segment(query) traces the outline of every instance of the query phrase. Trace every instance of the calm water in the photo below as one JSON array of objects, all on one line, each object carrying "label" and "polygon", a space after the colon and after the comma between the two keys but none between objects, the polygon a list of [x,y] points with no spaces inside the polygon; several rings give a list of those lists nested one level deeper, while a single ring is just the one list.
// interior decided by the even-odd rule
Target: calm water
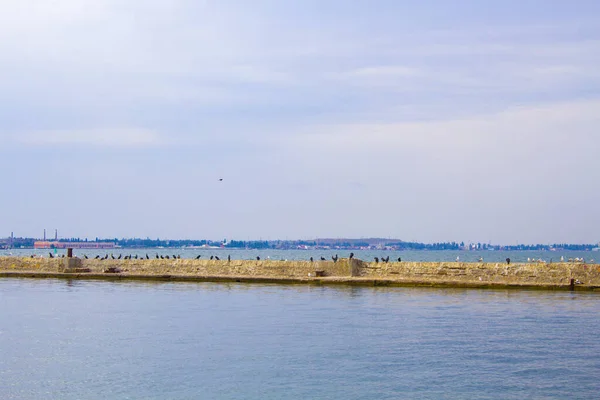
[{"label": "calm water", "polygon": [[600,390],[600,294],[538,291],[514,291],[288,286],[225,284],[145,284],[78,281],[0,279],[0,399],[420,399],[596,399]]},{"label": "calm water", "polygon": [[[390,260],[397,260],[398,256],[404,261],[455,261],[458,256],[460,261],[475,262],[481,257],[487,262],[504,262],[507,257],[511,258],[512,262],[526,262],[528,258],[550,262],[559,262],[562,255],[566,261],[570,258],[583,258],[590,263],[593,259],[600,263],[600,252],[594,251],[404,251],[352,250],[357,258],[372,261],[374,257],[385,257],[390,256]],[[162,249],[121,249],[91,250],[74,249],[74,254],[82,258],[84,254],[90,257],[103,256],[107,254],[141,256],[139,257],[162,255],[178,255],[182,258],[194,258],[198,255],[207,260],[211,255],[226,259],[229,254],[233,259],[256,259],[257,255],[263,260],[268,258],[278,260],[307,260],[312,257],[317,260],[322,256],[328,260],[337,253],[341,257],[348,257],[350,250],[256,250],[234,249],[182,249],[176,248]],[[16,249],[10,250],[0,250],[0,256],[14,255],[27,256],[33,255],[47,257],[50,250]],[[66,254],[66,250],[56,250],[58,255]]]}]

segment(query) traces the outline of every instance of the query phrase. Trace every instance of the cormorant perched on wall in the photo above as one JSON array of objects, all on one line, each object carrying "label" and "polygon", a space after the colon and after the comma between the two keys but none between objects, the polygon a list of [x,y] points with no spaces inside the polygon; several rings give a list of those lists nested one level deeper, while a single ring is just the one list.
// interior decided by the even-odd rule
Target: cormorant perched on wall
[{"label": "cormorant perched on wall", "polygon": [[352,251],[349,256],[349,259],[353,259],[354,255],[354,254]]},{"label": "cormorant perched on wall", "polygon": [[136,253],[135,257],[136,261],[138,259],[138,255]]},{"label": "cormorant perched on wall", "polygon": [[386,257],[388,258],[381,257],[383,258],[381,258],[383,262],[388,263],[389,261],[389,256]]},{"label": "cormorant perched on wall", "polygon": [[325,261],[327,260],[323,257],[320,257],[321,261]]},{"label": "cormorant perched on wall", "polygon": [[173,255],[172,257],[173,259],[177,259],[176,255]]},{"label": "cormorant perched on wall", "polygon": [[338,256],[336,253],[335,257],[333,256],[332,255],[332,259],[335,264],[338,260]]},{"label": "cormorant perched on wall", "polygon": [[312,256],[311,258],[310,256],[310,262],[313,262],[314,261]]},{"label": "cormorant perched on wall", "polygon": [[196,260],[200,259],[201,255],[199,255],[195,258]]},{"label": "cormorant perched on wall", "polygon": [[510,258],[506,258],[506,261],[507,265],[510,265],[510,261],[511,262]]},{"label": "cormorant perched on wall", "polygon": [[219,260],[221,259],[217,256],[215,256],[215,260]]},{"label": "cormorant perched on wall", "polygon": [[378,263],[379,263],[379,258],[378,257],[374,257],[375,262]]},{"label": "cormorant perched on wall", "polygon": [[215,257],[211,255],[210,258],[210,260],[213,260],[214,258]]},{"label": "cormorant perched on wall", "polygon": [[256,260],[260,260],[260,257],[258,256],[257,255]]},{"label": "cormorant perched on wall", "polygon": [[115,259],[114,255],[111,253],[111,255],[110,255],[112,259]]},{"label": "cormorant perched on wall", "polygon": [[95,259],[99,259],[100,257],[98,254],[95,258]]},{"label": "cormorant perched on wall", "polygon": [[166,259],[170,259],[169,255],[166,255],[165,257]]},{"label": "cormorant perched on wall", "polygon": [[397,261],[400,262],[401,262],[401,257],[398,257]]},{"label": "cormorant perched on wall", "polygon": [[147,253],[146,254],[146,259],[149,259],[149,257]]},{"label": "cormorant perched on wall", "polygon": [[85,257],[83,258],[88,259],[88,256],[86,255],[83,256]]},{"label": "cormorant perched on wall", "polygon": [[160,259],[164,259],[164,256],[162,255],[160,255]]},{"label": "cormorant perched on wall", "polygon": [[160,258],[157,252],[156,257],[156,259],[159,259]]},{"label": "cormorant perched on wall", "polygon": [[232,261],[231,260],[231,256],[229,254],[228,256],[228,262]]},{"label": "cormorant perched on wall", "polygon": [[121,259],[122,258],[122,254],[118,254],[120,255],[116,258],[118,259]]}]

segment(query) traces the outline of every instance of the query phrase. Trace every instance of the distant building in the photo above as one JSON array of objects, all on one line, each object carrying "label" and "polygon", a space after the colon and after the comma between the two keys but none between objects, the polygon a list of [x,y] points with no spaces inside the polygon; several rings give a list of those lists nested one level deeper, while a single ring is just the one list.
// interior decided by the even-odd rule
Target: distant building
[{"label": "distant building", "polygon": [[70,242],[48,241],[34,241],[34,249],[48,249],[55,248],[62,249],[70,247],[70,248],[87,249],[111,249],[116,247],[116,243],[106,242]]}]

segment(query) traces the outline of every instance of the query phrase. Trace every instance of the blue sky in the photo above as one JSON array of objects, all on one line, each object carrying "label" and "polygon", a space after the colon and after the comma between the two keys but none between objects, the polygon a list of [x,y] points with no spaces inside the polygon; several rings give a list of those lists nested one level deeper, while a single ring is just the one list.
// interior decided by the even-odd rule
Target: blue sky
[{"label": "blue sky", "polygon": [[4,172],[0,202],[0,235],[41,236],[42,230],[58,228],[62,236],[96,237],[227,238],[233,239],[339,237],[391,237],[419,241],[566,242],[600,242],[600,132],[600,1],[253,1],[63,0],[55,3],[33,0],[8,1],[2,3],[0,15],[0,168]]}]

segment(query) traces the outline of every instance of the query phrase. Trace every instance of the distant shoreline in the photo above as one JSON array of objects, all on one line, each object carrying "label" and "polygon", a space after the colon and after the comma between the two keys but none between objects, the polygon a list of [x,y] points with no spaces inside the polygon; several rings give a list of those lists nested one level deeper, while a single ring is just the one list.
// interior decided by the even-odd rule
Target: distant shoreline
[{"label": "distant shoreline", "polygon": [[411,241],[389,238],[363,238],[359,239],[345,238],[320,238],[304,240],[237,240],[177,239],[121,238],[97,238],[90,240],[83,238],[59,238],[56,234],[53,239],[42,239],[10,236],[6,238],[0,238],[0,249],[34,249],[74,248],[83,249],[112,249],[116,248],[127,249],[179,249],[184,248],[201,250],[206,249],[273,250],[338,250],[342,251],[365,250],[416,251],[421,250],[438,251],[458,250],[469,251],[495,251],[588,251],[600,248],[600,243],[547,243],[506,245],[478,242],[451,241],[430,243]]}]

